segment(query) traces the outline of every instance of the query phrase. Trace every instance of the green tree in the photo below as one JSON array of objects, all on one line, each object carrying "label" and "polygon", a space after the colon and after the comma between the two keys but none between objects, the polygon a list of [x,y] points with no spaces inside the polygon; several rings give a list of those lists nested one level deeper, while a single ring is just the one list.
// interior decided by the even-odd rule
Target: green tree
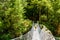
[{"label": "green tree", "polygon": [[[60,21],[59,20],[60,20],[60,16],[59,16],[60,15],[60,1],[59,0],[29,0],[29,1],[27,0],[28,4],[26,8],[26,10],[27,12],[25,14],[26,15],[26,18],[29,18],[30,20],[36,20],[36,21],[39,20],[39,22],[47,26],[47,28],[49,28],[49,30],[51,30],[53,34],[56,35],[56,29],[59,28],[59,27],[56,26],[60,25]],[[35,17],[37,15],[37,17]],[[37,18],[39,18],[37,19]],[[38,14],[38,15],[37,14]]]},{"label": "green tree", "polygon": [[19,36],[20,35],[25,33],[29,28],[28,28],[31,24],[31,20],[30,22],[27,18],[27,20],[23,18],[26,16],[23,15],[25,12],[24,6],[25,8],[27,4],[26,0],[0,0],[0,5],[1,3],[0,8],[0,39],[3,40],[9,40],[10,38],[14,38]]}]

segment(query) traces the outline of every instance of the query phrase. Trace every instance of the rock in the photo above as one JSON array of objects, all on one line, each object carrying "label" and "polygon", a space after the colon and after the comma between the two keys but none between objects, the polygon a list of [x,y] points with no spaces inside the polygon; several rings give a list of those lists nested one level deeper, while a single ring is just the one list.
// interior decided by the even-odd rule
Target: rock
[{"label": "rock", "polygon": [[43,24],[43,28],[41,30],[40,34],[40,38],[43,40],[55,40],[55,39],[50,30],[48,30]]},{"label": "rock", "polygon": [[[33,25],[31,30],[27,33],[20,37],[13,39],[11,40],[55,40],[55,39],[51,32],[43,25],[42,25],[39,27],[39,24],[34,24],[36,25]],[[40,27],[43,26],[42,29]]]}]

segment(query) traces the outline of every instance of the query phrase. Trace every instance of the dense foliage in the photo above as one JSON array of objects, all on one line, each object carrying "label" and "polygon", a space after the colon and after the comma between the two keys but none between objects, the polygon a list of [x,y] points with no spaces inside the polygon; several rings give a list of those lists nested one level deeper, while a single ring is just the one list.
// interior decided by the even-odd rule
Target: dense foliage
[{"label": "dense foliage", "polygon": [[50,29],[55,36],[60,36],[60,0],[0,0],[0,39],[3,40],[8,40],[12,38],[14,38],[26,33],[29,29],[30,31],[31,26],[32,27],[31,23],[32,25],[32,21],[39,21],[40,24],[42,24],[46,25],[47,28],[49,28],[49,31]]},{"label": "dense foliage", "polygon": [[[0,40],[9,40],[10,38],[14,38],[20,36],[20,35],[25,33],[27,29],[28,30],[31,26],[29,25],[31,25],[31,21],[27,20],[29,19],[24,19],[23,13],[24,15],[25,11],[24,7],[26,7],[27,3],[25,2],[26,0],[25,1],[21,0],[0,0]],[[25,3],[25,4],[24,5],[24,3]],[[28,29],[28,27],[29,27],[29,28]]]}]

